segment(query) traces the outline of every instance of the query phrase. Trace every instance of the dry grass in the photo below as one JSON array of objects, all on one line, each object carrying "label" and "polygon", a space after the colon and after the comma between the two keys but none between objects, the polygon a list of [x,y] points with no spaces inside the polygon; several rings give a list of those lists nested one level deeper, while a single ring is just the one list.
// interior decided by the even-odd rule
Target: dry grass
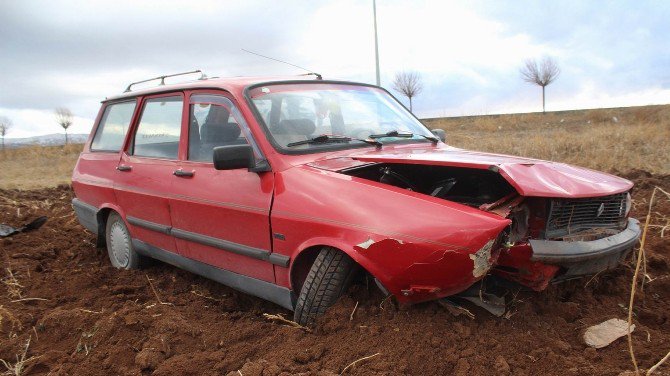
[{"label": "dry grass", "polygon": [[4,329],[3,323],[6,323],[8,338],[10,338],[15,334],[14,329],[21,330],[23,327],[19,319],[16,318],[8,309],[1,305],[0,306],[0,331],[1,333]]},{"label": "dry grass", "polygon": [[605,171],[616,172],[628,171],[632,169],[642,169],[655,173],[670,174],[670,105],[607,109],[603,109],[559,112],[543,114],[539,113],[432,119],[423,121],[430,128],[443,128],[447,133],[447,142],[453,146],[476,150],[516,155],[568,163]]},{"label": "dry grass", "polygon": [[[653,173],[670,174],[670,105],[552,112],[543,115],[539,113],[427,119],[423,122],[430,128],[441,128],[447,131],[448,143],[453,146],[476,150],[523,156],[568,163],[610,172],[624,172],[633,169],[642,169]],[[72,170],[83,145],[79,144],[65,147],[43,147],[37,146],[15,149],[0,150],[0,168],[3,172],[0,182],[0,188],[29,189],[69,184]]]},{"label": "dry grass", "polygon": [[[644,277],[642,279],[640,288],[644,288],[645,277],[649,277],[646,273],[646,265],[645,246],[647,233],[650,226],[652,215],[652,208],[657,201],[654,200],[656,193],[663,194],[670,202],[670,194],[656,185],[652,193],[648,204],[648,208],[642,233],[639,248],[636,256],[635,269],[631,285],[631,290],[628,309],[628,320],[627,318],[628,329],[627,338],[629,351],[636,375],[639,375],[639,367],[635,355],[633,347],[633,343],[631,331],[633,316],[633,309],[636,290],[638,283],[638,276],[642,268]],[[670,351],[669,353],[649,369],[645,375],[650,376],[654,371],[670,358]]]},{"label": "dry grass", "polygon": [[0,280],[7,290],[8,296],[12,299],[19,299],[23,298],[22,293],[23,286],[19,283],[16,277],[14,272],[9,267],[5,269],[6,271],[6,277]]},{"label": "dry grass", "polygon": [[29,372],[30,368],[27,364],[39,358],[39,356],[33,356],[26,358],[29,348],[31,339],[29,338],[26,342],[25,346],[22,353],[16,355],[16,362],[12,363],[3,359],[0,359],[0,363],[5,367],[6,371],[5,373],[10,375],[19,376]]},{"label": "dry grass", "polygon": [[281,323],[285,325],[286,326],[300,329],[310,333],[313,331],[309,328],[301,325],[294,321],[284,318],[282,314],[272,314],[264,313],[263,316],[267,319],[271,321],[276,321]]},{"label": "dry grass", "polygon": [[57,186],[61,184],[69,184],[73,168],[80,152],[84,149],[82,144],[72,144],[65,146],[51,146],[47,147],[39,146],[32,146],[12,149],[0,150],[0,170],[3,174],[0,178],[0,189],[30,189]]}]

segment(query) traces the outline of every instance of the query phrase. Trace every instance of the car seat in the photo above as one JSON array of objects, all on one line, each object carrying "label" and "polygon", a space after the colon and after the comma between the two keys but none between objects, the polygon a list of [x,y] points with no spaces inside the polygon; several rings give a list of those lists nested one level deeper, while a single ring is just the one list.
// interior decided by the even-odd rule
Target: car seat
[{"label": "car seat", "polygon": [[[219,146],[223,146],[235,144],[241,133],[241,129],[237,123],[228,122],[228,111],[223,108],[219,109],[217,107],[213,107],[204,123],[200,129],[200,151],[198,156],[198,160],[203,161],[212,161],[213,155],[213,148]],[[212,111],[219,111],[212,116]]]}]

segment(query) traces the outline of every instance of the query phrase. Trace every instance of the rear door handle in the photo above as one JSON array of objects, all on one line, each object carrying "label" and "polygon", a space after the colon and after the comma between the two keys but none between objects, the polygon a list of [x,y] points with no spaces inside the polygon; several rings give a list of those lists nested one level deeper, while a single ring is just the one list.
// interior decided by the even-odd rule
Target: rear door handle
[{"label": "rear door handle", "polygon": [[132,169],[132,167],[127,165],[118,165],[116,169],[119,171],[126,172],[131,171]]},{"label": "rear door handle", "polygon": [[173,171],[173,175],[177,176],[178,177],[193,177],[194,175],[194,171],[185,171],[181,169],[180,169]]}]

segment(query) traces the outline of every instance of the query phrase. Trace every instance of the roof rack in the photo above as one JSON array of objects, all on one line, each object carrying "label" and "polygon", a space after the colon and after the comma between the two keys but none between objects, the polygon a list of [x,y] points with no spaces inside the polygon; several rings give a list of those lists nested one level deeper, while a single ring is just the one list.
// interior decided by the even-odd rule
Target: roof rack
[{"label": "roof rack", "polygon": [[310,72],[308,73],[298,75],[301,76],[311,76],[311,75],[315,76],[316,80],[323,80],[322,75],[318,73],[314,72]]},{"label": "roof rack", "polygon": [[140,81],[130,83],[125,90],[124,93],[130,92],[132,86],[137,84],[144,83],[156,80],[160,80],[159,86],[165,85],[165,78],[178,76],[198,73],[202,74],[198,80],[204,80],[208,78],[208,76],[198,69],[193,71],[186,72],[167,75],[160,76]]}]

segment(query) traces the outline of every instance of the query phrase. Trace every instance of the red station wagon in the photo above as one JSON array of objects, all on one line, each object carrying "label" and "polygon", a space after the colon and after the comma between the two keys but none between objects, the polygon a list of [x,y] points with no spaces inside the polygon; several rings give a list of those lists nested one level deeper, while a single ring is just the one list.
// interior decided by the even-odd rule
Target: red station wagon
[{"label": "red station wagon", "polygon": [[426,301],[461,293],[490,273],[539,291],[552,282],[579,277],[615,267],[638,242],[639,222],[629,216],[631,182],[611,175],[561,163],[463,150],[444,144],[444,131],[430,131],[382,87],[308,77],[206,79],[201,80],[165,86],[163,75],[157,87],[134,91],[132,83],[123,94],[104,100],[93,130],[73,172],[74,209],[81,224],[97,235],[97,245],[106,245],[112,265],[119,268],[137,269],[145,258],[158,259],[293,310],[296,323],[309,324],[337,300],[357,273],[369,273],[383,292],[394,296],[401,305]]}]

